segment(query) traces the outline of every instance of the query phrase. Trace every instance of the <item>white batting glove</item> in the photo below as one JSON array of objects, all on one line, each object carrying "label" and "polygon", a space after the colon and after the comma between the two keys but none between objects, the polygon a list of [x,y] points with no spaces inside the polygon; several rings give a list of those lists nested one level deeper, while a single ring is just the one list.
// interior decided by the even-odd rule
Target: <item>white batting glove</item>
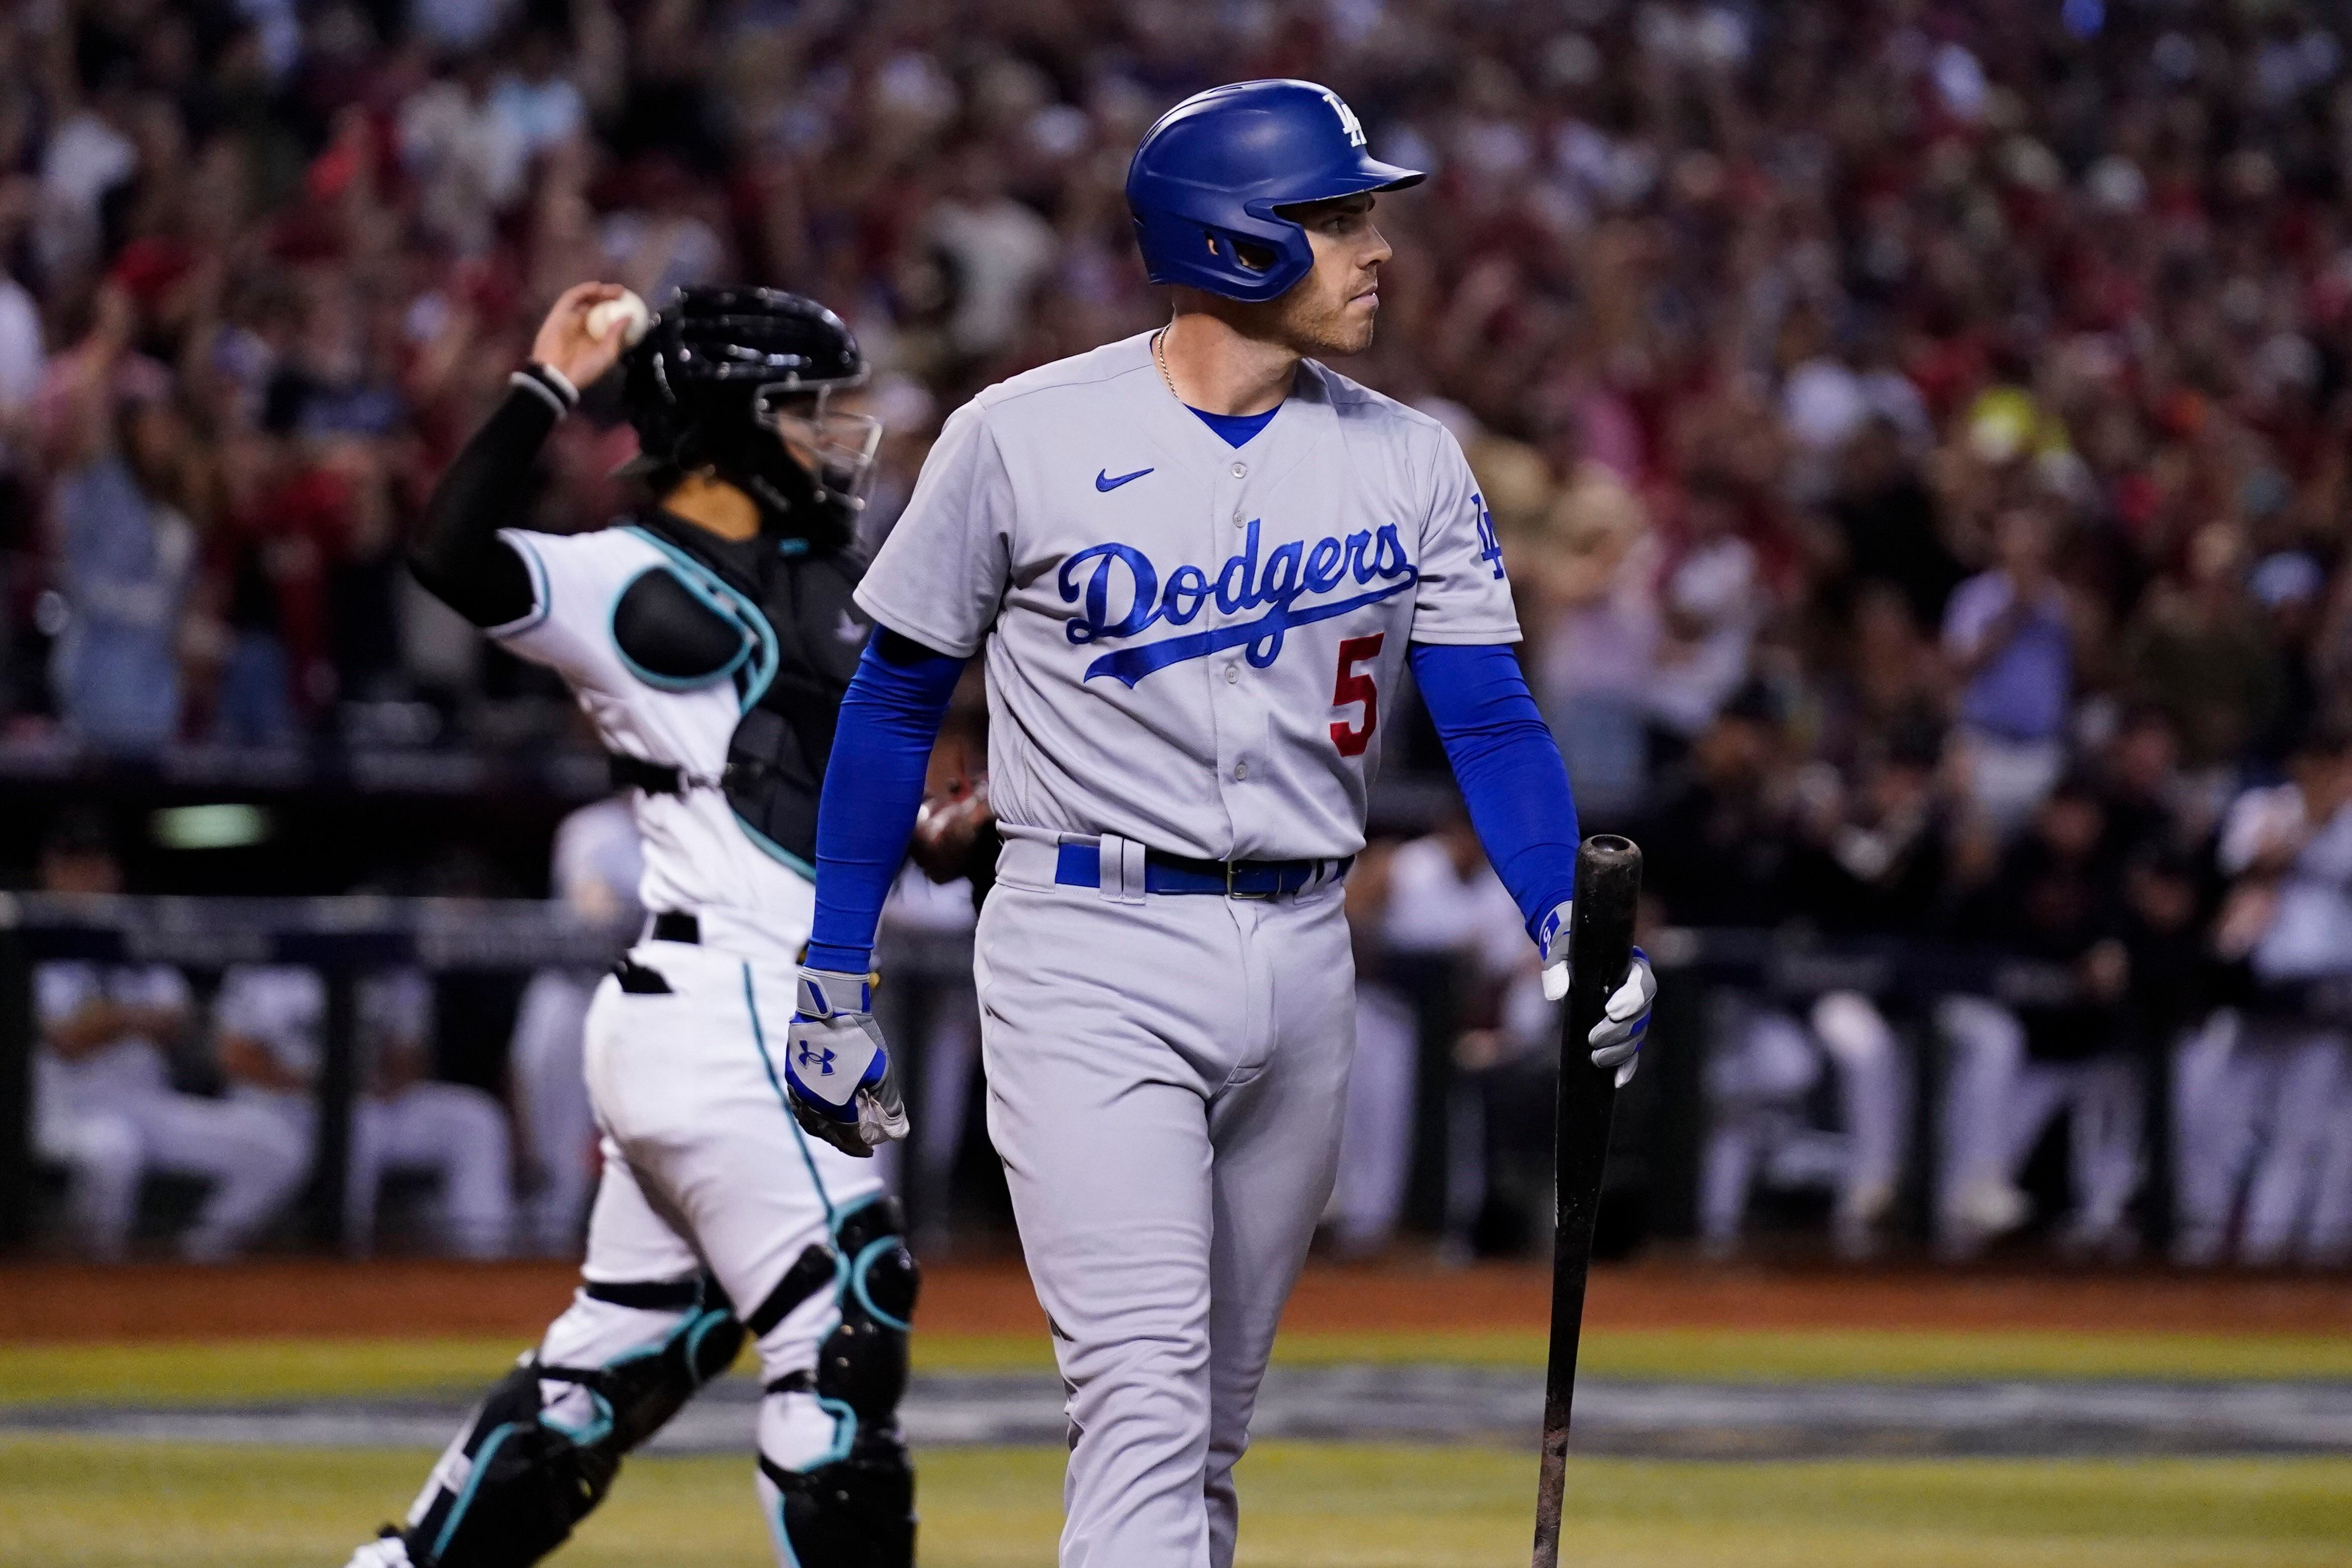
[{"label": "white batting glove", "polygon": [[[1651,962],[1639,946],[1633,946],[1626,971],[1605,1005],[1603,1017],[1590,1032],[1591,1059],[1596,1067],[1617,1068],[1615,1084],[1622,1088],[1633,1079],[1639,1066],[1639,1054],[1658,987]],[[1543,964],[1543,990],[1547,1000],[1559,1001],[1569,995],[1571,977],[1568,946],[1573,902],[1562,902],[1538,927],[1538,939]]]},{"label": "white batting glove", "polygon": [[788,1097],[803,1129],[854,1157],[866,1158],[882,1143],[907,1138],[909,1129],[892,1061],[872,1009],[869,977],[803,967],[799,976],[797,1012],[788,1030],[785,1073]]}]

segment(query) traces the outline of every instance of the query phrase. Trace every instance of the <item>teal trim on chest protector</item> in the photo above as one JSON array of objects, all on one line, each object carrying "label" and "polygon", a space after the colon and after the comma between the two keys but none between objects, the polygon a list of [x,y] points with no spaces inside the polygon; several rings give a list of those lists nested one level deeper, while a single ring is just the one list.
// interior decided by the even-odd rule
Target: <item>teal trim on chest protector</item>
[{"label": "teal trim on chest protector", "polygon": [[782,847],[753,825],[739,812],[731,812],[739,827],[762,852],[813,883],[816,877],[815,868],[809,862]]},{"label": "teal trim on chest protector", "polygon": [[781,658],[778,640],[761,608],[693,557],[638,525],[630,524],[623,530],[646,542],[667,558],[687,586],[742,625],[757,640],[758,654],[740,696],[739,711],[748,712],[762,696],[775,677]]},{"label": "teal trim on chest protector", "polygon": [[[618,658],[633,678],[657,690],[677,694],[703,689],[732,676],[751,655],[758,643],[752,629],[743,623],[742,615],[732,606],[714,596],[702,583],[672,567],[650,567],[627,580],[614,591],[605,615],[605,624]],[[712,612],[736,626],[741,636],[735,655],[709,672],[689,676],[665,675],[644,667],[632,657],[617,634],[616,621],[623,598],[650,571],[667,570],[673,579]]]}]

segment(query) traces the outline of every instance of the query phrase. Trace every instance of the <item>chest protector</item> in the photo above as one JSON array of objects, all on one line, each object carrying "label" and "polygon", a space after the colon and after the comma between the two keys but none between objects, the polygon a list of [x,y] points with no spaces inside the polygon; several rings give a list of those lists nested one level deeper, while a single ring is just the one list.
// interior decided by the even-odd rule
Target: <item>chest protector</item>
[{"label": "chest protector", "polygon": [[659,689],[685,691],[730,680],[741,708],[719,779],[697,778],[687,768],[630,758],[614,758],[614,782],[660,794],[718,787],[745,831],[768,853],[808,873],[814,866],[817,806],[842,700],[871,629],[851,597],[866,564],[855,549],[811,549],[803,540],[767,536],[738,544],[654,513],[632,528],[669,559],[667,567],[650,567],[629,583],[614,603],[612,633],[625,661],[639,679]]}]

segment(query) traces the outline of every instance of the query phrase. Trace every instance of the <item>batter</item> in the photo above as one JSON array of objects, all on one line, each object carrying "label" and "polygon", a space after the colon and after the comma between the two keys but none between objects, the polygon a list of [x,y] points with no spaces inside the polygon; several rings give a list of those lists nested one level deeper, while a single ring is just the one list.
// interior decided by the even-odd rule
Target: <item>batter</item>
[{"label": "batter", "polygon": [[[817,909],[787,1065],[803,1124],[854,1154],[895,1135],[887,1051],[872,1019],[866,977],[875,923],[920,801],[924,759],[962,662],[984,649],[992,714],[990,789],[1006,841],[975,943],[992,1136],[1005,1165],[1027,1259],[1070,1395],[1064,1568],[1223,1568],[1233,1560],[1237,1512],[1233,1474],[1282,1310],[1330,1188],[1352,1048],[1354,989],[1341,884],[1359,850],[1388,706],[1410,662],[1492,860],[1561,993],[1577,830],[1564,768],[1510,651],[1518,635],[1501,551],[1472,473],[1444,427],[1316,361],[1369,346],[1388,246],[1370,220],[1374,197],[1423,178],[1370,158],[1355,116],[1333,92],[1305,81],[1257,81],[1211,90],[1177,106],[1148,132],[1127,185],[1147,269],[1175,294],[1171,325],[993,385],[948,420],[901,519],[856,595],[878,629],[845,700],[819,823]],[[1654,985],[1637,959],[1591,1038],[1596,1064],[1630,1071]]]}]

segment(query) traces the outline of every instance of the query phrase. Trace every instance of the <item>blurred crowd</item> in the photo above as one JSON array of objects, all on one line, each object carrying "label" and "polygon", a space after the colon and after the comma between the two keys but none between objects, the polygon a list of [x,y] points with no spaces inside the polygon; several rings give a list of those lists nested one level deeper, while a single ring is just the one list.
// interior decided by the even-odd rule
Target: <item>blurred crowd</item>
[{"label": "blurred crowd", "polygon": [[[397,570],[399,534],[564,285],[609,277],[656,300],[674,284],[739,279],[800,288],[845,315],[877,368],[865,398],[889,428],[868,526],[887,531],[942,415],[987,381],[1153,324],[1120,191],[1128,152],[1156,113],[1198,87],[1249,76],[1311,76],[1351,101],[1381,157],[1433,172],[1379,209],[1391,242],[1379,343],[1346,371],[1443,417],[1468,451],[1519,588],[1528,667],[1591,822],[1640,833],[1658,923],[1929,942],[1990,965],[1899,996],[1721,986],[1709,1000],[1702,1231],[1732,1246],[1759,1191],[1824,1186],[1841,1244],[1866,1251],[1883,1236],[1922,1124],[1937,1143],[1932,1222],[1948,1250],[1969,1253],[2027,1219],[2022,1174],[2053,1122],[2070,1129],[2063,1239],[2107,1253],[2145,1234],[2155,1126],[2182,1175],[2168,1200],[2184,1256],[2338,1260],[2352,1248],[2352,1071],[2326,977],[2352,971],[2352,766],[2343,709],[2352,666],[2352,47],[2336,7],[2283,0],[28,0],[0,14],[0,686],[8,734],[139,756],[181,742],[510,745],[562,733],[560,695],[447,620]],[[1419,1031],[1415,955],[1496,954],[1452,1060],[1465,1075],[1501,1072],[1543,1026],[1506,997],[1521,958],[1429,890],[1484,874],[1457,828],[1368,861],[1366,1037]],[[596,397],[550,448],[532,525],[593,527],[626,499],[607,476],[631,440]],[[1368,1246],[1393,1221],[1399,1112],[1366,1105],[1342,1194]],[[1361,1092],[1414,1101],[1411,1064],[1360,1073]]]},{"label": "blurred crowd", "polygon": [[[674,284],[738,278],[796,287],[843,311],[879,370],[868,400],[894,434],[871,522],[886,529],[938,419],[980,383],[1152,322],[1119,191],[1127,153],[1150,118],[1184,91],[1245,74],[1312,73],[1351,99],[1385,156],[1436,173],[1381,210],[1393,242],[1380,343],[1351,372],[1444,416],[1470,449],[1526,594],[1531,662],[1591,807],[1632,810],[1735,691],[1761,675],[1790,701],[1806,759],[1863,771],[1905,720],[1952,724],[1970,800],[2007,826],[2135,701],[2161,710],[2206,792],[2281,749],[2332,688],[2347,639],[2336,559],[2351,243],[2342,190],[2352,99],[2328,7],[2272,3],[1748,5],[1721,0],[1313,0],[1240,5],[639,0],[26,0],[0,23],[0,423],[10,723],[132,753],[190,738],[267,746],[329,727],[373,741],[510,738],[516,683],[412,591],[395,565],[400,530],[520,354],[545,301],[582,277],[618,277],[656,300]],[[624,499],[606,475],[631,439],[607,419],[568,424],[548,459],[536,524],[593,527]]]}]

